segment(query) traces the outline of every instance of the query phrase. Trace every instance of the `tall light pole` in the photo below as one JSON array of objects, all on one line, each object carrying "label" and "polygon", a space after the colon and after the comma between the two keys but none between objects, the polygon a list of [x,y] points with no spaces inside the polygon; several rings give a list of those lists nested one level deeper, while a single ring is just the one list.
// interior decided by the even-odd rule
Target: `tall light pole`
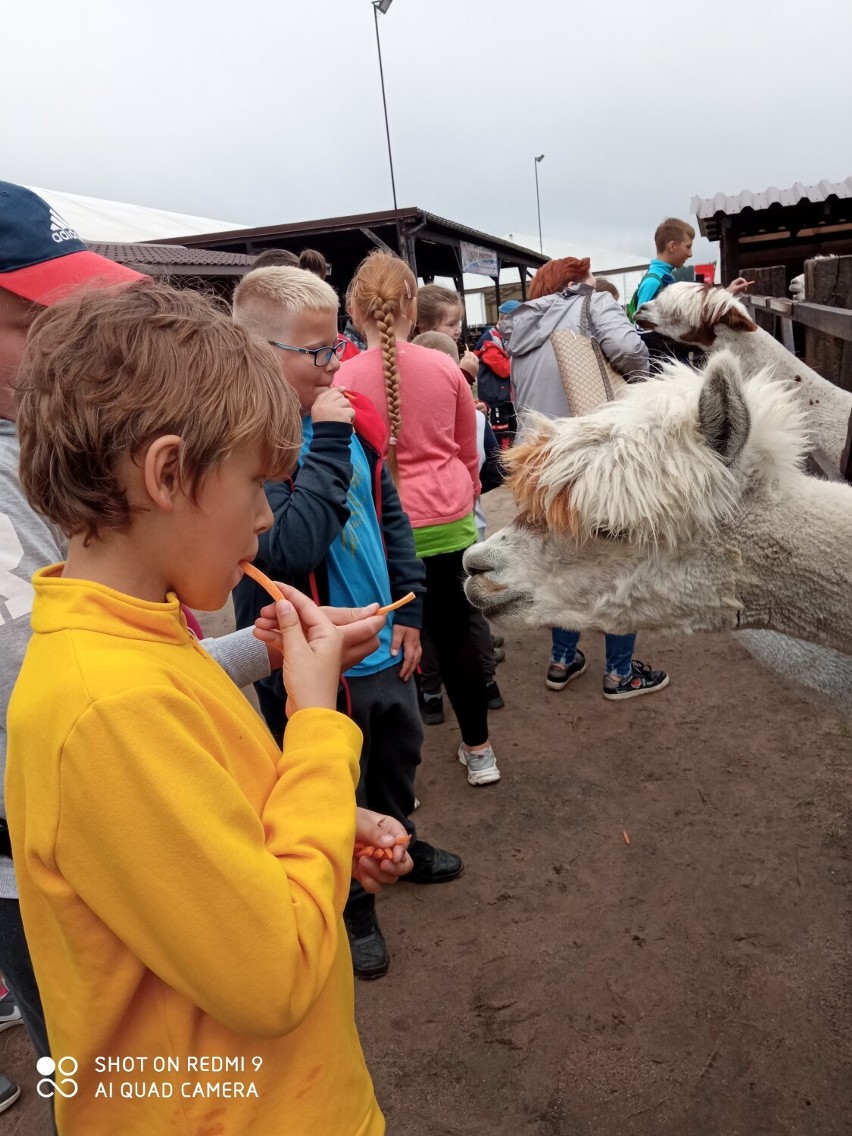
[{"label": "tall light pole", "polygon": [[541,154],[534,159],[535,178],[538,220],[538,225],[540,245],[540,251],[543,255],[543,248],[541,222],[540,202],[539,193],[538,164],[544,159],[545,155]]},{"label": "tall light pole", "polygon": [[397,211],[397,203],[393,165],[384,80],[378,21],[378,13],[387,14],[393,0],[372,0],[374,11],[375,29],[379,63],[382,94],[387,141],[394,210]]}]

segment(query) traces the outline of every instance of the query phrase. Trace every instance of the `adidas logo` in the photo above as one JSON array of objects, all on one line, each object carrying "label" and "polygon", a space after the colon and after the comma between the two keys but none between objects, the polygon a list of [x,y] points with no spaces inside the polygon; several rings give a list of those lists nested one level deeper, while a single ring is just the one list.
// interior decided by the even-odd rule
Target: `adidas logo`
[{"label": "adidas logo", "polygon": [[58,243],[69,240],[80,240],[79,236],[76,231],[69,227],[63,218],[51,206],[50,210],[51,232],[51,236],[54,241]]}]

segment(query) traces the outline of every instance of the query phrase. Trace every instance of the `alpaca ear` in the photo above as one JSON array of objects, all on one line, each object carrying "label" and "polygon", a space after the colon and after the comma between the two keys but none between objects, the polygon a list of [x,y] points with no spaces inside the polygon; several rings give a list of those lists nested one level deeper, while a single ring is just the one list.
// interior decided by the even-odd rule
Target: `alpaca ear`
[{"label": "alpaca ear", "polygon": [[698,425],[709,447],[716,452],[724,464],[730,466],[736,461],[743,449],[750,433],[750,415],[742,393],[742,378],[739,364],[731,352],[723,351],[714,357],[704,372],[704,380],[699,398]]},{"label": "alpaca ear", "polygon": [[757,330],[757,324],[746,315],[736,306],[732,306],[725,311],[721,316],[718,321],[735,330],[752,332]]}]

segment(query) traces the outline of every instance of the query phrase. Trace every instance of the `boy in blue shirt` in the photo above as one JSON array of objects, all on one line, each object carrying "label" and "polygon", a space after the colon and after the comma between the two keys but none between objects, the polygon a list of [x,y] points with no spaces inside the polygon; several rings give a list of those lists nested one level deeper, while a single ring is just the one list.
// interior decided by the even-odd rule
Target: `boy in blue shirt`
[{"label": "boy in blue shirt", "polygon": [[[240,283],[234,297],[234,319],[277,348],[283,377],[297,393],[302,413],[303,438],[298,467],[288,482],[267,482],[266,492],[274,517],[272,528],[261,536],[256,564],[272,577],[295,586],[321,604],[360,608],[362,596],[385,605],[413,590],[418,598],[393,614],[380,635],[379,649],[344,674],[340,706],[361,729],[364,737],[357,800],[399,819],[411,836],[412,882],[441,883],[458,877],[463,867],[460,857],[419,840],[409,816],[414,808],[414,780],[424,734],[412,677],[420,660],[420,629],[426,573],[415,552],[410,526],[388,471],[383,468],[384,425],[369,401],[331,386],[339,365],[340,345],[337,334],[338,297],[332,288],[313,274],[290,266],[254,269]],[[344,914],[357,977],[378,978],[388,971],[390,958],[375,915],[375,900],[354,881]],[[280,737],[285,723],[284,694],[280,681],[264,680],[257,687],[262,712],[275,737]],[[253,582],[245,578],[233,593],[238,627],[252,624],[268,600]]]}]

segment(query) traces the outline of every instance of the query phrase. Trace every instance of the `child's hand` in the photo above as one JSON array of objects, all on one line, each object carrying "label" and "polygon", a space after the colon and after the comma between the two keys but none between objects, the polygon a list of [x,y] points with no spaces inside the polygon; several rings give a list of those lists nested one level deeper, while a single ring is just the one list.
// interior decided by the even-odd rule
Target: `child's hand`
[{"label": "child's hand", "polygon": [[752,280],[748,280],[743,277],[737,277],[728,285],[726,290],[735,296],[743,292],[755,282]]},{"label": "child's hand", "polygon": [[401,647],[403,654],[403,661],[399,670],[399,677],[406,682],[414,673],[420,661],[422,655],[421,634],[419,629],[405,626],[395,623],[392,630],[391,655],[396,657]]},{"label": "child's hand", "polygon": [[[371,894],[379,893],[382,886],[394,883],[401,876],[412,870],[413,862],[405,846],[399,845],[393,847],[393,859],[378,861],[368,856],[361,856],[357,861],[353,860],[353,877]],[[407,835],[403,824],[391,817],[359,807],[356,810],[356,822],[355,845],[366,846],[392,847],[396,839]]]},{"label": "child's hand", "polygon": [[343,654],[343,635],[322,610],[294,587],[280,585],[285,598],[276,602],[274,608],[280,629],[283,661],[282,676],[287,695],[286,711],[288,718],[301,709],[312,707],[335,709]]},{"label": "child's hand", "polygon": [[[378,635],[387,620],[387,615],[375,615],[379,605],[375,603],[362,608],[343,608],[323,607],[319,609],[341,631],[343,640],[341,666],[343,672],[355,665],[378,648]],[[271,603],[261,610],[254,627],[254,635],[266,644],[270,659],[271,670],[282,666],[281,646],[282,638],[275,604]]]},{"label": "child's hand", "polygon": [[459,365],[470,377],[475,379],[478,375],[479,365],[479,358],[466,346],[465,351],[460,361]]},{"label": "child's hand", "polygon": [[310,415],[313,422],[336,422],[353,423],[355,414],[354,409],[340,388],[330,387],[319,393],[311,408]]}]

